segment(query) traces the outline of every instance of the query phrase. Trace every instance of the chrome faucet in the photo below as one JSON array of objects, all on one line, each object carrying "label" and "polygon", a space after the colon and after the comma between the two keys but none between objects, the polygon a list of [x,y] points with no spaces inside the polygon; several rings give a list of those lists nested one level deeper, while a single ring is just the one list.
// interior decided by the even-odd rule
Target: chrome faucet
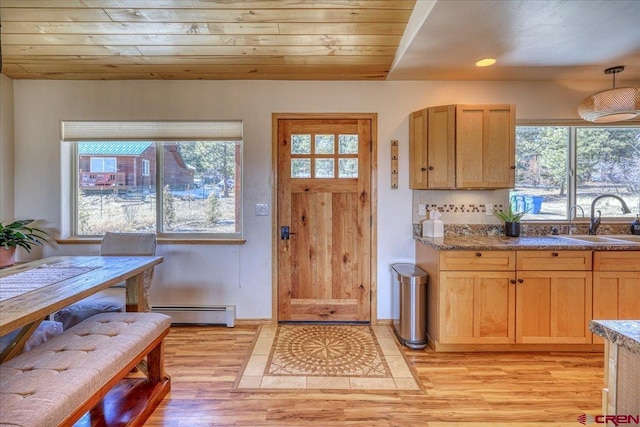
[{"label": "chrome faucet", "polygon": [[595,205],[597,201],[603,198],[614,198],[620,201],[622,205],[622,209],[624,214],[631,213],[631,211],[624,200],[617,195],[609,194],[604,194],[599,196],[598,196],[592,201],[591,206],[591,211],[590,224],[588,232],[589,235],[594,235],[596,234],[601,222],[601,212],[602,211],[598,210],[598,218],[595,218]]},{"label": "chrome faucet", "polygon": [[582,213],[582,217],[584,217],[584,209],[580,206],[576,204],[570,207],[569,214],[569,222],[568,235],[571,235],[575,228],[572,223],[573,220],[572,211],[575,213],[577,219],[577,209],[580,209]]}]

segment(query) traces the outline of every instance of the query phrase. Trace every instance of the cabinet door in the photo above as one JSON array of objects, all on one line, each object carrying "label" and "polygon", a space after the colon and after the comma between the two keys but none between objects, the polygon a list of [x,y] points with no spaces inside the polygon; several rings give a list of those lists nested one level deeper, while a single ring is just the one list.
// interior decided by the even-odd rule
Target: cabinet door
[{"label": "cabinet door", "polygon": [[[600,320],[621,320],[640,319],[640,272],[594,272],[593,291],[593,319]],[[593,343],[602,343],[605,341],[598,336],[593,336]]]},{"label": "cabinet door", "polygon": [[448,271],[440,273],[440,342],[454,344],[510,344],[514,342],[515,282],[514,272],[464,272]]},{"label": "cabinet door", "polygon": [[428,165],[427,150],[427,109],[423,109],[412,113],[409,118],[409,148],[410,188],[415,189],[424,189],[428,188],[428,176],[427,169]]},{"label": "cabinet door", "polygon": [[578,344],[591,343],[592,339],[588,326],[592,311],[592,273],[583,271],[519,271],[517,280],[516,293],[516,342],[530,344]]},{"label": "cabinet door", "polygon": [[515,105],[457,105],[456,110],[456,188],[513,188],[515,184]]},{"label": "cabinet door", "polygon": [[440,189],[455,188],[455,105],[435,107],[428,108],[428,136],[427,140],[428,148],[428,160],[427,164],[428,182],[428,187],[432,189]]}]

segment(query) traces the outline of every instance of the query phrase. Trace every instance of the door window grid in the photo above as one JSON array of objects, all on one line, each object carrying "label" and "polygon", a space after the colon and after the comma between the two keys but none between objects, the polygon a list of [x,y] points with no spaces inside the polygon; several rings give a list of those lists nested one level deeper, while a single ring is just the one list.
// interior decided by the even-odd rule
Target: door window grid
[{"label": "door window grid", "polygon": [[[291,139],[291,178],[358,178],[358,134],[292,134]],[[338,142],[336,151],[336,139]]]}]

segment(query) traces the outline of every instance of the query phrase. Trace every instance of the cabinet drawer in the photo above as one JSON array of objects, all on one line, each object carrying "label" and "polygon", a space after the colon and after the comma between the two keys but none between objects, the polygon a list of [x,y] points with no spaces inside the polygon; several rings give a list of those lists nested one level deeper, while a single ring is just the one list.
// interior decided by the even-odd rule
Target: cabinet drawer
[{"label": "cabinet drawer", "polygon": [[440,270],[459,271],[515,271],[515,251],[490,251],[444,251],[440,252]]},{"label": "cabinet drawer", "polygon": [[592,251],[518,251],[516,258],[516,266],[518,270],[558,271],[590,271],[592,268]]},{"label": "cabinet drawer", "polygon": [[640,251],[608,251],[604,252],[594,252],[594,271],[640,271]]}]

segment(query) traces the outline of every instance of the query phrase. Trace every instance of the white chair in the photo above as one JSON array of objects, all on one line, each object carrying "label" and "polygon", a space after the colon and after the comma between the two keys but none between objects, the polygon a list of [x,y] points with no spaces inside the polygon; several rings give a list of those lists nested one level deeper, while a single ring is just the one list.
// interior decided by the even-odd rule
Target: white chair
[{"label": "white chair", "polygon": [[[95,294],[85,299],[66,307],[53,315],[55,320],[61,322],[65,330],[87,318],[103,312],[125,311],[126,300],[125,283],[121,283],[110,288]],[[101,244],[101,256],[154,256],[156,251],[156,235],[152,233],[124,233],[106,232]],[[151,311],[148,295],[148,290],[151,285],[153,274],[153,269],[144,273],[144,291],[145,311]]]}]

